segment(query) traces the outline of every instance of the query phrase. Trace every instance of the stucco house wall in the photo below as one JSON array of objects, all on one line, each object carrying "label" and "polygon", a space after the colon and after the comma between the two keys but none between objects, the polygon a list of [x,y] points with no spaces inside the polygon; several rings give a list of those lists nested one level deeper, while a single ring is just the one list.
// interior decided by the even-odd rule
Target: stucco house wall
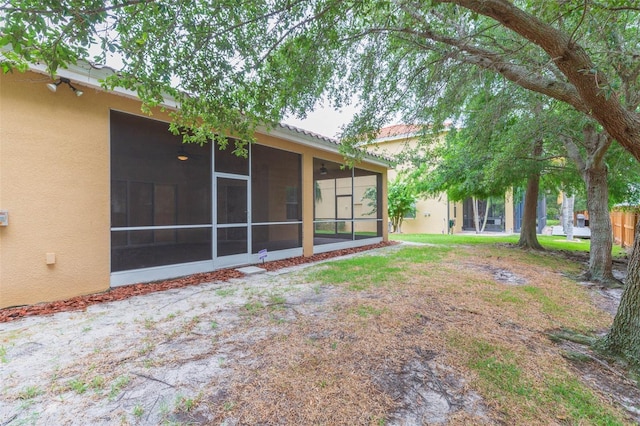
[{"label": "stucco house wall", "polygon": [[[110,111],[117,111],[142,117],[140,102],[130,94],[106,92],[95,85],[75,79],[72,84],[84,92],[81,97],[65,85],[61,85],[55,93],[47,89],[50,77],[36,69],[25,73],[0,74],[0,210],[8,212],[9,226],[0,226],[0,308],[57,300],[108,290],[111,284],[110,125]],[[302,162],[302,242],[301,253],[307,257],[319,249],[314,246],[314,158],[337,162],[343,161],[336,144],[327,139],[298,129],[283,126],[256,135],[259,144],[301,154]],[[386,162],[370,156],[355,166],[382,175],[383,220],[386,224]],[[153,119],[169,122],[169,115],[156,109]],[[386,225],[378,240],[387,240]],[[353,245],[364,245],[371,240],[354,241]],[[274,199],[281,200],[285,194],[273,194]],[[273,234],[272,239],[287,237]],[[273,202],[281,208],[284,203]],[[210,269],[219,268],[214,263]]]},{"label": "stucco house wall", "polygon": [[0,208],[8,211],[9,225],[0,229],[0,307],[35,303],[40,301],[61,299],[105,290],[109,288],[110,228],[109,183],[109,106],[132,112],[139,110],[132,101],[85,88],[86,95],[78,98],[70,89],[51,93],[44,85],[51,81],[43,75],[29,72],[0,75]]}]

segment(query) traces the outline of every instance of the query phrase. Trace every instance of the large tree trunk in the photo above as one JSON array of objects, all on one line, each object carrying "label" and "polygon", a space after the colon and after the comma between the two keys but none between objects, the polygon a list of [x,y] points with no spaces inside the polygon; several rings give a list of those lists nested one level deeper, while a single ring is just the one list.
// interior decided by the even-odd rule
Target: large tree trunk
[{"label": "large tree trunk", "polygon": [[[609,95],[602,89],[608,86],[607,77],[597,71],[599,67],[595,65],[587,53],[573,37],[574,33],[568,34],[559,27],[548,24],[518,8],[512,1],[500,0],[440,0],[446,3],[454,3],[480,14],[490,17],[543,49],[558,68],[567,78],[569,84],[536,84],[533,80],[523,81],[528,76],[523,73],[513,72],[501,57],[497,67],[488,57],[481,66],[498,72],[510,80],[527,89],[536,91],[572,105],[578,110],[596,119],[609,134],[640,162],[640,117],[634,104],[628,110],[616,93]],[[640,367],[640,234],[637,227],[629,264],[626,285],[612,328],[604,339],[604,349],[622,356]],[[463,46],[468,46],[466,39]]]},{"label": "large tree trunk", "polygon": [[476,234],[480,232],[479,217],[478,206],[478,202],[477,198],[473,197],[472,198],[472,203],[473,217]]},{"label": "large tree trunk", "polygon": [[634,243],[628,267],[626,285],[612,326],[608,334],[603,338],[602,343],[603,348],[608,352],[625,358],[637,367],[640,367],[640,227],[640,222],[636,226]]},{"label": "large tree trunk", "polygon": [[[521,86],[555,98],[574,106],[577,110],[595,118],[612,138],[616,140],[640,162],[640,119],[635,104],[628,110],[617,94],[608,95],[603,88],[609,86],[606,77],[596,71],[595,75],[590,70],[598,70],[587,53],[573,37],[560,29],[518,9],[514,2],[503,0],[441,0],[457,4],[483,15],[490,17],[543,49],[567,78],[569,85],[562,87],[557,84],[536,84],[530,80],[522,82],[523,73],[517,73],[504,66],[505,61],[500,58],[501,68],[494,67],[490,60],[484,67],[500,73],[510,80]],[[613,353],[623,356],[640,367],[640,233],[637,227],[627,275],[626,287],[612,328],[604,340],[604,347]]]},{"label": "large tree trunk", "polygon": [[589,217],[591,236],[589,270],[584,274],[586,279],[602,282],[608,284],[619,285],[612,272],[612,230],[608,207],[608,185],[607,178],[608,172],[604,157],[613,140],[604,133],[599,133],[593,125],[586,125],[583,130],[584,139],[583,143],[587,155],[582,155],[576,143],[570,137],[564,137],[563,142],[569,155],[576,164],[586,185],[587,193],[587,205]]},{"label": "large tree trunk", "polygon": [[[540,171],[537,170],[529,175],[526,188],[524,207],[520,236],[518,246],[522,248],[526,248],[538,250],[543,250],[543,248],[537,239],[537,208],[539,192],[540,175]],[[535,141],[533,148],[533,157],[536,161],[543,153],[543,142],[541,139]],[[539,112],[539,107],[535,109]]]},{"label": "large tree trunk", "polygon": [[539,189],[540,173],[534,173],[529,176],[527,183],[527,187],[525,195],[524,208],[521,229],[518,244],[519,247],[539,250],[543,250],[543,248],[537,239],[537,228],[536,224],[537,216],[537,201],[539,193]]},{"label": "large tree trunk", "polygon": [[585,171],[585,180],[587,188],[587,203],[589,215],[589,222],[591,233],[591,239],[589,269],[585,276],[587,279],[607,283],[619,283],[614,277],[612,271],[612,228],[609,214],[608,199],[607,168],[604,166],[599,168],[591,168]]}]

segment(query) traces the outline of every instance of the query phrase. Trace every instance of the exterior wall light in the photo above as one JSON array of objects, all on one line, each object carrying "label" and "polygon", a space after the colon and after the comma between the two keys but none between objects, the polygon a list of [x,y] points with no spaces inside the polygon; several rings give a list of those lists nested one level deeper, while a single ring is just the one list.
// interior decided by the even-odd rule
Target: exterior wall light
[{"label": "exterior wall light", "polygon": [[181,161],[185,161],[189,159],[189,156],[184,147],[180,147],[177,154],[177,159]]},{"label": "exterior wall light", "polygon": [[320,171],[320,175],[326,175],[328,172],[327,168],[326,168],[324,163],[323,162],[319,170]]},{"label": "exterior wall light", "polygon": [[57,82],[49,83],[46,85],[49,90],[55,93],[57,91],[57,87],[62,83],[64,83],[68,85],[74,92],[77,97],[78,97],[82,96],[84,92],[78,89],[71,84],[70,79],[62,77],[59,77],[58,81]]}]

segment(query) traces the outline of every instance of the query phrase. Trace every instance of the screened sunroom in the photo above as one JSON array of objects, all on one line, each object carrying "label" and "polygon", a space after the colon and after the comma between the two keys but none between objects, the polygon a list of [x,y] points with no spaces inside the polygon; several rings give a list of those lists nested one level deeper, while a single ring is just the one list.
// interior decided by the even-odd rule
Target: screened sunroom
[{"label": "screened sunroom", "polygon": [[303,198],[313,196],[313,253],[379,242],[383,238],[382,174],[320,158],[321,152],[314,153],[312,163],[313,187],[303,188],[303,150],[296,152],[263,145],[259,143],[251,144],[246,158],[236,156],[230,149],[220,150],[210,144],[200,145],[183,145],[181,138],[170,133],[166,122],[112,110],[110,114],[111,166],[111,286],[140,282],[260,262],[264,258],[273,260],[303,255]]}]

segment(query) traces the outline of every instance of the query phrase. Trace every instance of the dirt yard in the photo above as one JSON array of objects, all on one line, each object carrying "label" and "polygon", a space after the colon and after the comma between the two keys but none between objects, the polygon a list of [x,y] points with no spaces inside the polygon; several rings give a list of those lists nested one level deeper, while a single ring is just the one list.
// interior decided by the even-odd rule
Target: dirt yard
[{"label": "dirt yard", "polygon": [[[379,248],[337,260],[294,266],[249,276],[228,275],[227,280],[173,288],[54,314],[22,317],[0,324],[0,425],[39,424],[63,425],[112,424],[208,424],[237,425],[272,424],[305,425],[538,424],[627,424],[640,423],[640,390],[616,365],[600,360],[583,345],[553,342],[548,333],[565,328],[587,333],[602,333],[610,323],[619,292],[609,292],[576,280],[580,265],[556,255],[527,253],[507,247],[436,247],[401,245]],[[577,407],[576,396],[597,411]]]}]

